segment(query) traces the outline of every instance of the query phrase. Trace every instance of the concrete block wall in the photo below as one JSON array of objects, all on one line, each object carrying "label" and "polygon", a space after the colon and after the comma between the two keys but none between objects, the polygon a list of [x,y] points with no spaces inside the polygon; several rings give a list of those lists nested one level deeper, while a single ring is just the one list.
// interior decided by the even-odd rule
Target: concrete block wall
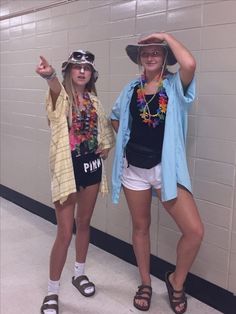
[{"label": "concrete block wall", "polygon": [[[48,150],[50,134],[45,116],[45,103],[46,83],[36,75],[34,71],[40,55],[47,57],[59,73],[61,64],[72,50],[80,48],[90,49],[96,56],[96,64],[100,74],[97,86],[99,96],[108,114],[123,85],[138,73],[136,66],[129,61],[124,50],[127,44],[134,43],[141,34],[154,31],[169,31],[190,48],[197,60],[198,97],[189,115],[188,150],[188,159],[195,198],[205,225],[206,232],[203,244],[192,269],[193,273],[219,286],[236,293],[236,104],[236,91],[235,87],[236,75],[236,0],[112,0],[51,0],[1,0],[0,8],[1,84],[1,184],[52,207],[48,166]],[[117,207],[111,203],[110,196],[98,200],[92,223],[97,228],[131,244],[131,221],[123,194],[120,203]],[[178,230],[155,197],[152,206],[152,218],[151,233],[153,254],[174,264],[175,254],[174,250],[179,234]],[[109,178],[111,173],[112,153],[106,165]]]}]

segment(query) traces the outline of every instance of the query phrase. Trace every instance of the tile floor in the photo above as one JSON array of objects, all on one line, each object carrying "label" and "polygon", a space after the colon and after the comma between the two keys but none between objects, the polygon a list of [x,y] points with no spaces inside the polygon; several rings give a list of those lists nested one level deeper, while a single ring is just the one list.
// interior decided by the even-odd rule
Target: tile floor
[{"label": "tile floor", "polygon": [[[39,309],[47,288],[48,266],[49,255],[56,229],[56,226],[10,202],[0,197],[1,213],[1,302],[0,314],[39,314]],[[106,252],[90,244],[87,262],[86,272],[89,276],[96,284],[97,293],[91,298],[86,298],[80,295],[71,283],[71,278],[73,274],[74,252],[73,242],[68,253],[67,261],[61,279],[60,302],[60,314],[116,314],[143,313],[132,307],[132,299],[136,288],[139,283],[138,280],[137,268]],[[173,314],[169,307],[165,284],[157,278],[152,277],[153,295],[151,307],[148,313],[153,314]],[[202,314],[221,313],[212,308],[189,296],[189,309],[186,313],[197,314]]]}]

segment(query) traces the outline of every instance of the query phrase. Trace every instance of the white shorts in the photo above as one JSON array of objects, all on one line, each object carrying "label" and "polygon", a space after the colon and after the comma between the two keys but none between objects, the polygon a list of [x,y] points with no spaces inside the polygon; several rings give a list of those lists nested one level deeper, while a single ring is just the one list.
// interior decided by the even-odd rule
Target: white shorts
[{"label": "white shorts", "polygon": [[146,169],[140,168],[130,165],[128,167],[128,164],[126,158],[124,158],[124,163],[122,175],[121,179],[121,183],[127,188],[133,190],[146,190],[151,188],[152,187],[156,189],[160,189],[161,187],[161,164],[159,164],[154,167],[150,169]]}]

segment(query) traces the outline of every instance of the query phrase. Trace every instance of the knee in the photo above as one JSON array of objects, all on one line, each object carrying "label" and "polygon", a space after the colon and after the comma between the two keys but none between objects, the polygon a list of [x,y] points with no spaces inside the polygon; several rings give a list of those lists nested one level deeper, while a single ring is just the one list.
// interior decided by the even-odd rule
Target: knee
[{"label": "knee", "polygon": [[193,226],[190,233],[193,240],[195,242],[198,244],[200,244],[202,242],[204,235],[204,227],[202,223],[199,224],[194,226]]},{"label": "knee", "polygon": [[63,228],[59,228],[57,234],[57,238],[61,246],[66,247],[66,248],[69,247],[72,237],[72,230],[68,228],[69,229]]},{"label": "knee", "polygon": [[137,223],[133,224],[133,231],[135,235],[142,236],[147,236],[149,233],[150,226],[150,222],[145,222],[147,223],[142,222],[144,223]]},{"label": "knee", "polygon": [[200,243],[203,239],[204,235],[204,227],[202,223],[196,228],[196,233],[195,231],[196,236],[200,241]]},{"label": "knee", "polygon": [[80,217],[76,219],[76,227],[80,230],[87,230],[89,228],[91,219],[90,217]]}]

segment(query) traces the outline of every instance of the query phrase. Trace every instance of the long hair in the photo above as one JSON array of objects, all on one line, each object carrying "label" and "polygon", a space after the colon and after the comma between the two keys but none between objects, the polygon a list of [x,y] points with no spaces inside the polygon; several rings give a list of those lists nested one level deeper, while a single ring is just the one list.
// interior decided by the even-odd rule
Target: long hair
[{"label": "long hair", "polygon": [[[71,125],[72,121],[72,106],[74,102],[75,104],[76,94],[75,89],[72,81],[71,72],[72,65],[70,64],[69,64],[64,74],[64,75],[62,83],[68,95],[69,99],[69,115],[68,113],[69,121],[69,125]],[[97,92],[96,89],[94,75],[93,75],[94,70],[92,69],[91,77],[89,81],[86,85],[85,87],[85,91],[86,91],[93,94],[93,95],[97,96]]]},{"label": "long hair", "polygon": [[[73,65],[69,64],[65,72],[62,83],[69,97],[69,101],[72,103],[74,100],[75,95],[75,91],[72,80],[71,75],[71,70],[72,66]],[[85,91],[86,91],[93,94],[93,95],[97,96],[97,92],[95,84],[94,74],[94,70],[92,69],[91,77],[89,81],[86,85],[85,87]]]}]

